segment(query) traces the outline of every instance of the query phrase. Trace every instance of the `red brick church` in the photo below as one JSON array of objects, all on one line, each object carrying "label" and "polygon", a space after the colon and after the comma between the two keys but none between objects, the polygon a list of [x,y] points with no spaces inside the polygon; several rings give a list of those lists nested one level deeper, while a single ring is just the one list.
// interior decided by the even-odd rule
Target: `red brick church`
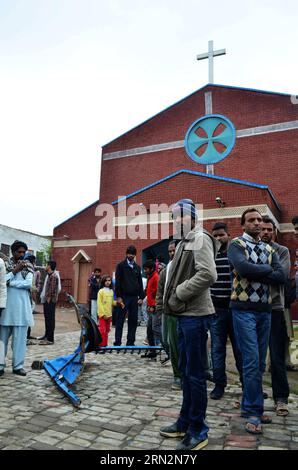
[{"label": "red brick church", "polygon": [[[169,205],[181,198],[192,198],[195,203],[203,205],[204,226],[208,229],[217,221],[227,222],[232,237],[240,233],[240,216],[245,209],[252,206],[275,219],[278,230],[278,240],[289,247],[293,257],[295,248],[291,218],[298,213],[297,169],[298,149],[298,106],[290,95],[221,85],[209,84],[200,89],[102,147],[101,176],[99,200],[54,228],[53,257],[57,262],[65,287],[73,293],[80,303],[87,302],[87,278],[95,267],[100,267],[104,273],[114,273],[117,262],[124,258],[126,246],[133,243],[138,249],[137,263],[141,264],[143,260],[164,251],[169,239],[163,240],[162,229],[164,223],[171,223],[168,212],[156,214],[149,212],[150,205],[163,203]],[[115,237],[96,236],[96,227],[100,219],[96,210],[99,204],[111,204],[115,212],[113,219]],[[158,237],[137,240],[119,239],[119,231],[136,224],[140,230],[158,228]],[[143,211],[137,219],[130,215],[118,214],[120,195],[127,206],[137,204]]]}]

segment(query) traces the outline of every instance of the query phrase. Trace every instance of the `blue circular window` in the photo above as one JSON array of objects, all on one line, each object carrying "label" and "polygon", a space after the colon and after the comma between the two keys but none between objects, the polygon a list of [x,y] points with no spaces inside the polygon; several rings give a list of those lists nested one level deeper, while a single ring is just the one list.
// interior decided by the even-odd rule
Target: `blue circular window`
[{"label": "blue circular window", "polygon": [[236,130],[232,122],[227,118],[221,115],[214,114],[212,115],[205,115],[193,123],[190,127],[185,138],[185,148],[188,155],[195,162],[203,164],[213,164],[218,162],[228,156],[234,146],[236,138]]}]

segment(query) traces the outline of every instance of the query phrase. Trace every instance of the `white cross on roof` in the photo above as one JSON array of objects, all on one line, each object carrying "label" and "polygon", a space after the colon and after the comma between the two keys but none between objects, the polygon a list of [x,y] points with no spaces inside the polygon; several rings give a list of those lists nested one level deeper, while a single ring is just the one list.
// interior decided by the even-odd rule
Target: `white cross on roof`
[{"label": "white cross on roof", "polygon": [[200,60],[208,58],[209,64],[209,83],[213,83],[213,58],[217,56],[224,55],[226,54],[226,50],[224,49],[219,50],[215,51],[213,49],[213,41],[209,41],[208,44],[208,53],[205,53],[197,55],[197,60]]}]

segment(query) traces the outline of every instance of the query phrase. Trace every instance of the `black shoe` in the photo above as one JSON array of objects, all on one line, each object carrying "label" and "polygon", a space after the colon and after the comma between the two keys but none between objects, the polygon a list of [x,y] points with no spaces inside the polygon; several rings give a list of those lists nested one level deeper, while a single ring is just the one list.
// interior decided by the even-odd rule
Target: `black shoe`
[{"label": "black shoe", "polygon": [[46,336],[44,335],[39,337],[35,338],[38,340],[45,340],[46,338]]},{"label": "black shoe", "polygon": [[0,371],[0,377],[4,375],[4,369],[3,369],[1,370]]},{"label": "black shoe", "polygon": [[183,440],[177,445],[176,450],[199,450],[208,445],[208,438],[202,439],[197,439],[187,434],[186,434]]},{"label": "black shoe", "polygon": [[184,437],[186,435],[186,431],[180,430],[175,422],[174,424],[166,427],[161,428],[159,432],[160,432],[160,435],[165,437],[172,438]]},{"label": "black shoe", "polygon": [[27,375],[26,371],[22,368],[20,369],[15,370],[14,368],[13,372],[14,374],[22,376],[26,376]]},{"label": "black shoe", "polygon": [[268,398],[268,394],[265,392],[263,392],[263,399],[267,399]]},{"label": "black shoe", "polygon": [[214,389],[211,391],[210,396],[211,399],[217,400],[221,399],[224,394],[224,387],[217,385],[216,385]]},{"label": "black shoe", "polygon": [[156,352],[152,352],[152,351],[148,353],[146,353],[143,355],[141,355],[141,357],[146,358],[153,359],[157,357],[157,356]]},{"label": "black shoe", "polygon": [[162,366],[164,366],[168,364],[169,364],[170,359],[171,358],[167,356],[162,360],[160,362]]}]

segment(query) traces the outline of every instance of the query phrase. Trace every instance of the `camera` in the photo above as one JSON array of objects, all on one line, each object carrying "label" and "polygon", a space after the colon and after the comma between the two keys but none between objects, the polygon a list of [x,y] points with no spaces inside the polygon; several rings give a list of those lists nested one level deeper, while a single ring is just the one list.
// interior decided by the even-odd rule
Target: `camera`
[{"label": "camera", "polygon": [[215,199],[218,205],[222,208],[224,208],[226,204],[224,203],[226,202],[222,201],[221,197],[216,197]]}]

